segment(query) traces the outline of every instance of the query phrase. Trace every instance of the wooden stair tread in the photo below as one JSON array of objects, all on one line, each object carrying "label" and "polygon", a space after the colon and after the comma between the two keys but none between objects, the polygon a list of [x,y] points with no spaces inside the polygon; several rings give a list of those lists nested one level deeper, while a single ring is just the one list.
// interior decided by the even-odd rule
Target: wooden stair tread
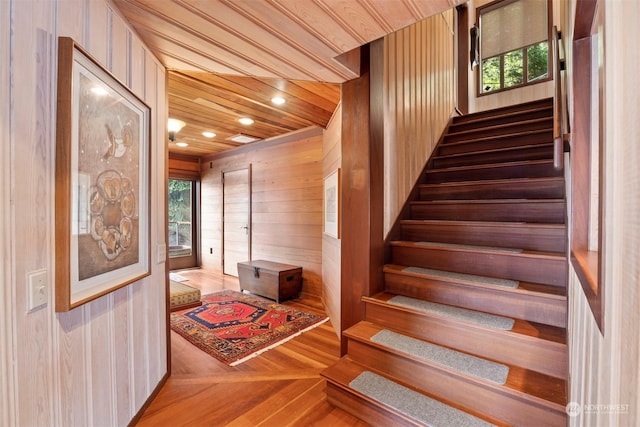
[{"label": "wooden stair tread", "polygon": [[[493,289],[498,289],[505,292],[543,296],[547,298],[566,301],[566,288],[555,286],[519,281],[517,288],[511,288],[482,283],[471,281],[457,279],[455,282],[462,285],[466,285],[480,288]],[[417,277],[421,277],[421,275],[409,271],[403,271],[408,267],[404,265],[388,264],[384,266],[383,271],[398,274]],[[440,277],[439,280],[447,280]]]},{"label": "wooden stair tread", "polygon": [[396,332],[499,362],[519,366],[551,376],[564,379],[568,378],[568,362],[565,357],[567,350],[565,335],[566,325],[551,326],[517,318],[506,313],[499,314],[492,311],[495,306],[472,307],[458,307],[455,301],[441,301],[436,297],[432,300],[429,295],[408,296],[403,293],[387,292],[362,299],[365,304],[365,320]]},{"label": "wooden stair tread", "polygon": [[[478,205],[489,204],[494,205],[520,203],[530,203],[544,205],[544,204],[565,203],[564,199],[557,198],[553,199],[529,199],[521,198],[513,199],[454,199],[432,200],[419,200],[410,202],[411,205],[419,205],[452,204],[450,205],[464,203],[474,205]],[[498,221],[501,222],[513,222],[511,221]]]},{"label": "wooden stair tread", "polygon": [[[484,384],[490,388],[496,388],[509,390],[519,395],[523,394],[537,398],[550,403],[550,406],[557,406],[558,410],[563,410],[566,403],[566,382],[562,379],[532,371],[517,366],[504,364],[510,369],[505,385],[499,385],[483,378],[473,377],[474,382]],[[357,340],[365,343],[370,346],[379,348],[384,347],[385,351],[397,354],[401,353],[402,357],[416,362],[423,365],[431,365],[444,370],[453,375],[468,377],[466,373],[458,372],[452,368],[446,367],[422,358],[416,357],[371,341],[372,336],[385,329],[369,322],[362,321],[343,332],[351,340]]]},{"label": "wooden stair tread", "polygon": [[[521,167],[531,165],[537,165],[550,166],[549,172],[553,172],[553,159],[539,159],[535,160],[526,160],[514,162],[500,162],[474,165],[456,166],[426,169],[425,174],[430,174],[440,172],[447,170],[456,171],[466,171],[480,169],[496,169],[504,167]],[[561,176],[557,174],[554,176]],[[553,176],[552,174],[547,176]]]},{"label": "wooden stair tread", "polygon": [[513,113],[515,114],[533,109],[546,108],[553,107],[553,98],[544,98],[546,99],[537,100],[511,106],[503,107],[471,113],[453,118],[453,123],[463,122],[470,120],[476,120],[488,117],[500,116]]},{"label": "wooden stair tread", "polygon": [[[507,140],[514,138],[522,138],[530,136],[540,135],[540,144],[552,142],[548,140],[549,134],[550,133],[553,140],[553,127],[552,127],[538,129],[531,129],[508,133],[503,133],[495,135],[473,135],[473,133],[482,133],[477,131],[474,132],[468,131],[449,133],[445,134],[442,144],[439,148],[445,147],[449,148],[457,146],[471,146],[478,143],[494,141]],[[453,141],[447,141],[447,136],[458,136],[464,133],[471,135],[468,139],[457,139]]]},{"label": "wooden stair tread", "polygon": [[404,219],[399,221],[402,224],[429,225],[429,224],[458,225],[467,225],[472,226],[492,228],[497,226],[503,228],[517,228],[515,229],[526,228],[560,230],[564,230],[565,226],[564,224],[533,223],[523,222],[497,221],[493,222],[481,221],[447,220],[434,220],[426,219],[422,220],[410,219]]},{"label": "wooden stair tread", "polygon": [[527,149],[531,149],[546,148],[553,147],[553,142],[549,142],[545,143],[537,144],[532,144],[520,146],[491,149],[474,151],[444,155],[440,155],[432,157],[432,160],[435,161],[446,159],[454,159],[466,157],[473,157],[482,154],[506,153],[511,152],[526,151]]},{"label": "wooden stair tread", "polygon": [[409,211],[412,218],[416,220],[451,220],[497,222],[515,222],[557,224],[564,224],[566,220],[566,204],[564,199],[516,199],[508,198],[476,199],[462,198],[456,199],[419,200],[408,202]]},{"label": "wooden stair tread", "polygon": [[[485,115],[480,117],[474,116],[474,113],[464,116],[457,116],[453,118],[452,123],[453,125],[468,124],[481,123],[486,120],[494,118],[499,119],[508,119],[515,118],[533,113],[549,111],[551,119],[553,116],[553,105],[542,105],[540,106],[536,106],[526,109],[511,111],[506,113],[493,115]],[[463,118],[467,118],[464,121]]]},{"label": "wooden stair tread", "polygon": [[[566,346],[566,329],[542,324],[514,318],[514,325],[512,329],[505,331],[499,331],[500,333],[520,335],[564,345]],[[382,292],[371,297],[363,297],[363,301],[373,303],[386,303],[398,294],[387,292]],[[424,313],[419,310],[415,310],[408,307],[394,305],[394,307],[398,307],[402,310],[416,312],[422,315],[431,316],[439,316],[435,314]],[[478,328],[487,328],[480,325],[472,325]],[[458,321],[456,319],[446,318],[452,321]],[[481,312],[489,315],[494,313]]]},{"label": "wooden stair tread", "polygon": [[520,122],[502,123],[496,125],[488,124],[486,126],[467,129],[463,128],[456,130],[455,127],[447,129],[447,133],[442,136],[442,144],[444,145],[455,142],[467,141],[485,137],[494,136],[498,137],[503,135],[534,130],[549,129],[553,127],[553,119],[549,118],[542,118],[540,119],[533,119]]},{"label": "wooden stair tread", "polygon": [[[528,177],[551,176],[562,176],[561,172],[557,171],[553,168],[553,159],[539,159],[537,160],[522,160],[511,162],[502,162],[470,165],[458,166],[436,167],[428,169],[424,172],[426,176],[448,174],[456,171],[459,175],[464,176],[473,172],[483,172],[490,177],[485,179],[496,179],[488,172],[498,172],[503,169],[512,173],[514,177]],[[530,174],[525,171],[523,175],[517,175],[512,172],[518,169],[523,170],[528,167],[536,167],[543,168],[546,173],[544,175],[536,174]],[[463,177],[461,178],[448,179],[449,182],[458,181],[466,181],[468,178]],[[474,180],[479,181],[484,178],[475,178]]]},{"label": "wooden stair tread", "polygon": [[419,242],[398,240],[390,242],[392,246],[399,246],[425,248],[434,248],[455,251],[494,253],[502,255],[524,257],[528,257],[540,259],[566,259],[566,255],[561,253],[553,252],[534,251],[526,250],[518,250],[513,248],[493,247],[476,245],[454,244],[443,242]]},{"label": "wooden stair tread", "polygon": [[439,144],[433,155],[436,156],[474,152],[485,150],[512,147],[514,148],[532,145],[542,145],[551,143],[553,140],[553,129],[547,129],[535,130],[504,135],[494,135],[486,136],[480,135],[458,141],[444,140]]},{"label": "wooden stair tread", "polygon": [[[476,122],[481,125],[471,130],[462,131],[458,132],[447,132],[445,136],[459,135],[464,134],[471,134],[484,131],[490,129],[499,129],[519,127],[530,124],[547,123],[553,121],[553,117],[543,117],[539,118],[517,121],[518,122],[507,122],[503,123],[484,126],[487,120],[480,120]],[[459,123],[457,123],[452,126],[454,127]]]},{"label": "wooden stair tread", "polygon": [[398,264],[405,264],[418,267],[513,280],[534,282],[557,286],[566,287],[568,268],[566,254],[526,250],[517,251],[510,248],[474,247],[467,245],[450,244],[435,242],[391,241],[390,245],[391,251],[391,263]]},{"label": "wooden stair tread", "polygon": [[482,221],[439,219],[410,219],[399,221],[401,240],[418,241],[426,240],[491,246],[502,245],[506,247],[566,253],[567,237],[564,224],[556,223],[541,223],[506,221]]},{"label": "wooden stair tread", "polygon": [[542,129],[531,130],[515,132],[509,134],[482,136],[468,140],[458,141],[443,142],[441,146],[445,146],[449,147],[458,145],[462,146],[480,142],[485,142],[499,140],[507,140],[516,137],[528,136],[553,132],[553,128],[546,128]]},{"label": "wooden stair tread", "polygon": [[419,188],[439,188],[454,187],[472,185],[512,184],[517,183],[535,183],[542,184],[548,182],[564,182],[563,177],[552,176],[547,177],[515,178],[504,178],[480,180],[458,181],[434,183],[418,184]]},{"label": "wooden stair tread", "polygon": [[[412,387],[389,374],[373,370],[353,360],[346,355],[337,363],[324,370],[321,375],[325,377],[330,384],[348,392],[373,405],[379,406],[381,403],[357,391],[350,388],[349,384],[363,372],[368,371],[381,375],[399,384],[408,387]],[[510,425],[487,415],[471,410],[460,405],[437,396],[434,396],[423,390],[419,391],[428,397],[439,401],[451,407],[468,413],[500,427],[506,427]],[[385,409],[392,411],[401,418],[405,418],[392,408],[385,407]],[[411,420],[406,421],[411,424]]]},{"label": "wooden stair tread", "polygon": [[[474,276],[432,274],[432,270],[447,270],[431,268],[426,270],[408,267],[400,260],[394,264],[386,265],[383,270],[386,291],[388,292],[448,305],[486,312],[511,318],[563,328],[567,328],[567,310],[566,287],[553,284],[542,284],[519,280],[513,280],[517,287],[507,286],[513,282],[502,283],[478,279]],[[545,279],[549,275],[543,275]]]},{"label": "wooden stair tread", "polygon": [[504,204],[518,202],[533,202],[542,204],[547,203],[554,203],[559,202],[564,203],[564,199],[559,198],[549,199],[536,199],[517,198],[513,199],[488,199],[484,200],[472,199],[448,199],[432,201],[412,201],[411,204],[429,204],[444,203],[457,204],[461,202],[464,202],[472,204]]}]

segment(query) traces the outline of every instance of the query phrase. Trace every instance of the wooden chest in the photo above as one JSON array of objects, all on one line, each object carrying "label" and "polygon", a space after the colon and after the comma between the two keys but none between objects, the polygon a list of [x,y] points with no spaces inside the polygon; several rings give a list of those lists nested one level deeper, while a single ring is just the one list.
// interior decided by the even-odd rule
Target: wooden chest
[{"label": "wooden chest", "polygon": [[279,303],[280,301],[292,298],[297,297],[301,290],[302,280],[302,267],[278,263],[262,260],[255,260],[251,261],[238,263],[238,268],[239,282],[241,291],[245,290],[267,298],[272,299]]}]

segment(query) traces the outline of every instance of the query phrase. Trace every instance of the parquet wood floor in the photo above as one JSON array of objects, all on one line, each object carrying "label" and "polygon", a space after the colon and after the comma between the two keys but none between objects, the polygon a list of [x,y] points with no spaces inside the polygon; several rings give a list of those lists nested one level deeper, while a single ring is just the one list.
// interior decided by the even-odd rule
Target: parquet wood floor
[{"label": "parquet wood floor", "polygon": [[[201,351],[173,332],[171,334],[171,357],[172,374],[140,419],[137,426],[235,426],[240,427],[269,426],[329,426],[333,427],[348,426],[364,427],[368,425],[349,414],[328,404],[325,393],[325,381],[319,374],[326,367],[334,363],[339,357],[339,341],[332,325],[328,322],[235,367],[230,367]],[[178,274],[189,279],[187,284],[200,288],[202,295],[224,289],[239,290],[238,279],[214,271],[200,270],[184,270]],[[320,312],[317,304],[301,304],[299,299],[286,303],[311,312]]]}]

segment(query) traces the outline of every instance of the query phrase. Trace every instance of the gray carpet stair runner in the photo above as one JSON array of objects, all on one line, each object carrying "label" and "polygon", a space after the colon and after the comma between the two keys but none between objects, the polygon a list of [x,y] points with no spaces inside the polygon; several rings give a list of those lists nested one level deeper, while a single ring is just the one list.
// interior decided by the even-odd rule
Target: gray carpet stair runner
[{"label": "gray carpet stair runner", "polygon": [[365,370],[348,385],[355,390],[394,409],[402,414],[431,427],[488,427],[493,425],[483,420],[412,390],[374,373]]},{"label": "gray carpet stair runner", "polygon": [[412,273],[433,276],[453,280],[460,280],[492,285],[515,289],[519,286],[519,282],[514,280],[503,279],[460,273],[438,270],[419,267],[406,267],[401,271]]},{"label": "gray carpet stair runner", "polygon": [[515,322],[513,319],[501,316],[484,313],[472,310],[455,307],[399,295],[397,295],[386,301],[391,304],[416,310],[425,313],[430,313],[487,327],[494,329],[505,330],[511,330]]},{"label": "gray carpet stair runner", "polygon": [[453,350],[387,330],[382,330],[371,337],[371,341],[410,355],[422,360],[432,362],[452,369],[462,373],[486,380],[501,385],[505,384],[509,371],[509,367],[505,365]]}]

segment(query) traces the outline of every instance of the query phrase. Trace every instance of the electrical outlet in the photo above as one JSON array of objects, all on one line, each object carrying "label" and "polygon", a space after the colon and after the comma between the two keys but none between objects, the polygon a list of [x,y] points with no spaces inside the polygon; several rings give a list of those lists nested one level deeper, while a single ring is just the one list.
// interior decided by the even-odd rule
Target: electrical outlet
[{"label": "electrical outlet", "polygon": [[30,311],[47,304],[48,296],[48,269],[43,269],[28,273],[28,287],[27,310]]}]

